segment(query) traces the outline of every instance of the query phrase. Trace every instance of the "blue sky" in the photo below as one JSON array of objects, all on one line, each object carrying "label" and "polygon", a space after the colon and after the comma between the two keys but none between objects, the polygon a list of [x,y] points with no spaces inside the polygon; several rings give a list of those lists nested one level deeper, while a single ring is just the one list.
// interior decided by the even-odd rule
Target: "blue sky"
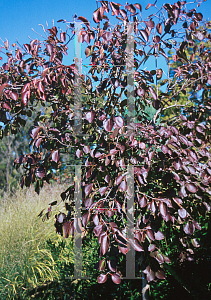
[{"label": "blue sky", "polygon": [[[28,35],[32,38],[39,38],[36,33],[33,32],[31,28],[35,28],[33,29],[42,34],[42,28],[37,24],[43,24],[46,28],[46,20],[51,28],[53,24],[53,19],[55,23],[60,19],[65,19],[68,21],[72,21],[72,17],[76,12],[78,16],[83,16],[92,21],[92,13],[97,7],[96,0],[59,0],[18,0],[0,0],[0,38],[3,40],[8,39],[11,44],[18,40],[21,44],[29,42]],[[209,0],[199,7],[199,11],[207,18],[209,17],[211,9],[211,1]],[[148,1],[144,0],[139,1],[137,0],[133,0],[128,3],[141,3],[143,10],[143,15],[146,15],[150,13],[150,9],[145,12],[145,7],[149,2],[153,3],[153,0]],[[175,3],[172,0],[168,1],[158,0],[156,5],[160,6],[166,2]],[[121,4],[125,4],[126,0],[113,1]]]},{"label": "blue sky", "polygon": [[[83,16],[92,22],[92,26],[97,24],[92,21],[93,12],[97,7],[97,3],[96,0],[51,0],[0,0],[0,40],[0,47],[7,38],[10,45],[17,43],[17,39],[21,45],[30,41],[29,37],[33,39],[42,39],[39,35],[32,30],[32,28],[38,33],[43,34],[42,27],[38,25],[41,24],[47,29],[46,21],[49,29],[53,26],[53,22],[58,28],[60,27],[64,30],[66,30],[66,25],[61,23],[56,23],[60,19],[65,19],[71,22],[76,12],[78,16]],[[142,16],[146,17],[153,12],[153,9],[145,10],[145,8],[149,2],[153,3],[154,0],[132,0],[128,3],[140,3],[142,6]],[[211,7],[211,0],[201,4],[201,6],[197,9],[202,13],[205,18],[209,18]],[[66,64],[73,64],[73,44],[71,44],[68,54],[68,57],[65,57],[64,62]],[[172,0],[167,1],[161,0],[157,0],[157,6],[161,7],[163,3],[169,2],[170,3],[176,2]],[[117,2],[123,5],[125,4],[126,0],[113,1],[113,2]],[[0,54],[4,58],[0,63],[1,64],[6,60],[5,56]],[[83,67],[83,73],[89,71],[84,68]],[[161,64],[165,63],[164,59],[160,62]],[[86,46],[86,43],[83,44],[83,50]],[[154,62],[151,68],[154,69]]]},{"label": "blue sky", "polygon": [[[97,4],[96,0],[42,0],[0,0],[0,40],[0,48],[3,42],[4,41],[9,40],[10,45],[18,40],[21,45],[24,43],[29,43],[30,40],[28,36],[33,39],[37,38],[40,39],[40,36],[35,33],[32,28],[38,33],[43,34],[43,30],[39,24],[43,24],[46,29],[46,21],[49,29],[53,26],[53,20],[57,27],[61,26],[65,30],[66,25],[56,22],[60,19],[66,19],[67,21],[71,21],[76,12],[78,16],[83,16],[92,21],[93,11],[97,8]],[[198,10],[207,20],[210,16],[211,6],[211,0],[208,0],[204,3],[202,3]],[[140,3],[142,6],[142,16],[146,17],[154,11],[150,8],[146,12],[145,8],[149,2],[153,3],[154,0],[132,0],[128,3]],[[157,0],[157,6],[161,7],[163,3],[168,2],[172,4],[177,1],[169,0]],[[73,55],[69,54],[64,62],[67,64],[73,64]],[[126,0],[113,1],[125,5]],[[154,65],[150,65],[150,69],[154,69]],[[1,64],[5,61],[4,55]],[[73,53],[73,48],[69,51]],[[86,72],[85,67],[82,72]],[[96,23],[92,22],[93,26]]]}]

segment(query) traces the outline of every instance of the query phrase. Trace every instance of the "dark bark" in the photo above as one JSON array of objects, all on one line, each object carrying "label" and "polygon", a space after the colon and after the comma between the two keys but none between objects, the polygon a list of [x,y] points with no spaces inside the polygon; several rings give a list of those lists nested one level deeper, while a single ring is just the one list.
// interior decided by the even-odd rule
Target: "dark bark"
[{"label": "dark bark", "polygon": [[149,290],[150,286],[147,281],[146,276],[142,271],[142,300],[149,300]]}]

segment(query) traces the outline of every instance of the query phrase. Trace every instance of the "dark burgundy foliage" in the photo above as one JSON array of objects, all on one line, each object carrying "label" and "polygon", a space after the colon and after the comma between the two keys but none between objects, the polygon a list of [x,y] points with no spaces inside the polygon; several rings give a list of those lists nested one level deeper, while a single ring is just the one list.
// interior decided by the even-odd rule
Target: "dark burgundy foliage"
[{"label": "dark burgundy foliage", "polygon": [[[17,49],[15,53],[9,50],[9,43],[5,42],[3,50],[8,58],[1,68],[0,87],[0,120],[4,125],[1,129],[1,136],[14,133],[14,127],[24,126],[22,117],[28,114],[38,102],[51,110],[43,116],[39,111],[30,132],[30,145],[33,153],[20,156],[14,163],[15,167],[24,166],[25,172],[21,180],[21,187],[35,183],[35,189],[38,193],[44,181],[49,182],[53,169],[61,168],[62,155],[70,150],[86,166],[82,168],[82,204],[84,208],[81,219],[70,217],[70,207],[78,180],[60,195],[65,203],[68,215],[61,213],[55,216],[54,224],[57,232],[67,238],[79,234],[90,226],[90,233],[98,237],[100,262],[97,267],[101,273],[97,279],[98,283],[104,283],[109,275],[115,284],[121,283],[121,276],[118,272],[118,257],[125,255],[132,246],[139,255],[145,256],[138,272],[143,271],[148,281],[165,279],[163,264],[172,262],[165,254],[163,239],[167,236],[164,224],[179,231],[180,241],[184,236],[187,244],[178,246],[178,256],[192,246],[193,250],[201,245],[194,236],[201,227],[199,217],[210,211],[211,160],[210,147],[210,120],[211,58],[210,47],[206,48],[205,44],[211,41],[210,22],[203,22],[201,13],[186,10],[186,1],[163,5],[160,11],[143,20],[140,14],[142,8],[140,3],[123,5],[113,2],[99,1],[100,7],[93,12],[94,28],[84,16],[77,17],[83,24],[78,40],[86,44],[85,55],[90,64],[89,72],[85,75],[79,75],[78,64],[64,65],[63,58],[75,33],[74,24],[64,31],[58,33],[56,26],[45,30],[47,40],[41,41],[35,39]],[[184,107],[182,115],[178,114],[173,120],[157,121],[164,111],[176,105],[179,95],[184,95],[188,89],[201,91],[203,103],[197,101],[197,106]],[[125,233],[127,218],[127,200],[131,193],[131,188],[128,182],[128,165],[134,168],[134,190],[135,196],[134,231],[135,237],[134,241],[128,240]],[[86,99],[81,115],[82,129],[88,136],[78,135],[76,118],[78,112],[74,108],[74,93],[78,88]],[[134,74],[135,120],[131,118],[127,100],[131,99],[127,81],[126,67],[133,68],[133,62],[135,67]],[[168,60],[169,48],[174,54],[173,58],[180,64],[175,70],[174,78],[164,78],[164,68],[159,65],[159,58]],[[128,66],[127,36],[133,29],[126,24],[131,19],[134,23],[134,51],[131,66]],[[158,62],[159,69],[146,71],[144,63],[151,58]],[[186,47],[193,49],[192,59],[187,58]],[[43,218],[50,218],[51,206],[57,203],[51,203],[50,208]],[[149,3],[146,8],[156,10],[155,4]],[[112,26],[108,19],[116,19],[118,24]],[[152,118],[147,113],[147,109],[154,110]],[[118,254],[115,261],[113,255],[114,247]],[[178,39],[177,28],[182,28]],[[200,52],[196,61],[193,57]]]}]

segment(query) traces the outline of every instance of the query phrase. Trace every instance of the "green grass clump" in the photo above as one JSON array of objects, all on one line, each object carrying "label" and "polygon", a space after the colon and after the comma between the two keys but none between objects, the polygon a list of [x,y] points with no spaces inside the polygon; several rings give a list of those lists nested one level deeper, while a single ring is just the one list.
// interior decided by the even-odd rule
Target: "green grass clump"
[{"label": "green grass clump", "polygon": [[65,187],[58,185],[54,187],[46,184],[38,196],[35,192],[33,188],[27,189],[18,189],[15,194],[11,197],[5,194],[0,199],[0,284],[0,299],[13,299],[18,295],[24,295],[26,290],[42,284],[47,281],[52,281],[60,277],[56,263],[51,250],[46,246],[49,239],[56,244],[62,239],[59,235],[56,235],[52,217],[44,222],[42,222],[42,218],[37,217],[41,210],[48,207],[49,203],[56,200],[60,201],[60,194]]}]

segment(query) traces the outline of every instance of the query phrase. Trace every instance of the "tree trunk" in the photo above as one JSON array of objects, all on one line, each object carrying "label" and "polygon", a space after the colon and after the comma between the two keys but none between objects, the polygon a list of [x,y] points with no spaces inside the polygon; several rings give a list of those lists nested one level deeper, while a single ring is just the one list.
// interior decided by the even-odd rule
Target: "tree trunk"
[{"label": "tree trunk", "polygon": [[10,183],[11,185],[10,178],[11,180],[10,171],[11,161],[12,151],[11,146],[12,142],[12,138],[11,141],[9,136],[7,136],[7,151],[6,155],[7,159],[6,170],[6,192],[10,193]]},{"label": "tree trunk", "polygon": [[141,275],[142,273],[142,300],[149,300],[149,290],[150,286],[147,281],[146,276],[142,271]]}]

